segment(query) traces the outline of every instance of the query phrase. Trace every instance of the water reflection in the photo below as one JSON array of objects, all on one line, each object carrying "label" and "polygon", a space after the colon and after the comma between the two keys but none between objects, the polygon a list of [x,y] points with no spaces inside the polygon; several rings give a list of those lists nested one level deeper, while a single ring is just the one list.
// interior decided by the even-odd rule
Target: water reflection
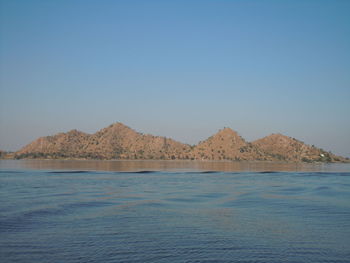
[{"label": "water reflection", "polygon": [[266,162],[226,162],[204,161],[168,161],[148,160],[142,161],[138,160],[122,161],[80,160],[0,160],[0,169],[25,169],[48,170],[84,170],[107,171],[192,171],[220,171],[229,172],[233,171],[238,172],[252,172],[275,171],[308,172],[350,172],[350,164],[328,164],[318,163],[314,164],[300,163]]}]

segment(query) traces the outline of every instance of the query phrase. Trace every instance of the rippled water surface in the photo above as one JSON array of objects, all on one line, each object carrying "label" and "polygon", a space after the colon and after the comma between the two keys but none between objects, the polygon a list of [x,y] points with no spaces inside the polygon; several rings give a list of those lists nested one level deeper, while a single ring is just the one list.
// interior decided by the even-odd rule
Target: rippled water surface
[{"label": "rippled water surface", "polygon": [[56,167],[29,167],[19,162],[0,162],[0,262],[7,262],[350,262],[350,173],[347,165],[315,169],[289,169],[281,172],[255,169],[209,172],[188,164],[177,167],[172,163],[170,168],[153,171],[143,169],[141,164],[135,169],[120,169],[116,171],[93,171],[89,169],[73,169],[71,165]]}]

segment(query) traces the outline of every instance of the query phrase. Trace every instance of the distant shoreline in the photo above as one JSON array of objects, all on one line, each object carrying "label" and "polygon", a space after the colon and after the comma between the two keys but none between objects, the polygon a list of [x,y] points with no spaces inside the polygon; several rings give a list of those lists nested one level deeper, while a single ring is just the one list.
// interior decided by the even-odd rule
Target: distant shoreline
[{"label": "distant shoreline", "polygon": [[122,161],[139,162],[137,161],[144,162],[180,162],[178,161],[185,162],[201,162],[206,163],[204,162],[213,163],[269,163],[292,164],[314,164],[337,163],[350,163],[350,160],[340,161],[334,161],[326,162],[318,161],[306,162],[302,161],[282,160],[211,160],[189,159],[101,159],[95,158],[97,159],[89,158],[22,158],[8,157],[0,157],[0,160],[27,160],[50,161],[56,161],[54,160],[61,161],[99,161],[103,162],[112,161]]}]

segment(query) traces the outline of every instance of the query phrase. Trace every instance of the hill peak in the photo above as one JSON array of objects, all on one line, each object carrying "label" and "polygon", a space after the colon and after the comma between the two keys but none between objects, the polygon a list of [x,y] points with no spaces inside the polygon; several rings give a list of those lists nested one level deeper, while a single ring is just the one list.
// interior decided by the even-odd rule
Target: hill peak
[{"label": "hill peak", "polygon": [[221,160],[248,160],[261,159],[261,157],[257,150],[244,140],[237,132],[230,128],[227,127],[220,130],[215,134],[204,141],[198,144],[194,149],[193,154],[196,159]]},{"label": "hill peak", "polygon": [[120,122],[116,122],[112,124],[107,127],[108,128],[118,128],[127,129],[131,129],[131,128],[124,124]]},{"label": "hill peak", "polygon": [[87,134],[83,132],[76,129],[73,129],[69,131],[65,134],[70,135],[85,135]]},{"label": "hill peak", "polygon": [[233,136],[236,137],[236,136],[240,137],[236,131],[228,127],[224,127],[224,128],[219,130],[217,133],[212,136],[212,137],[219,136],[224,136],[226,137],[231,136],[229,137]]},{"label": "hill peak", "polygon": [[274,143],[283,144],[287,144],[295,142],[303,143],[302,142],[295,139],[286,135],[279,133],[273,133],[269,135],[257,140],[253,142],[254,144],[267,143],[267,142],[269,143],[276,144]]},{"label": "hill peak", "polygon": [[219,132],[226,133],[238,133],[232,129],[228,127],[224,127],[223,129],[219,130]]},{"label": "hill peak", "polygon": [[103,128],[94,134],[94,135],[98,136],[108,134],[118,134],[135,133],[136,135],[136,131],[120,122],[117,122],[112,124],[107,127]]}]

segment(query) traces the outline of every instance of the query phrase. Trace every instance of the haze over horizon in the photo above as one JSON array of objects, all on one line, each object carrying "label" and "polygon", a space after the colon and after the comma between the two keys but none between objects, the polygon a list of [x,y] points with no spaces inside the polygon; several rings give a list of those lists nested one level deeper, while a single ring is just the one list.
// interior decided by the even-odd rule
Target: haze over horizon
[{"label": "haze over horizon", "polygon": [[0,0],[0,150],[17,150],[38,137],[76,129],[90,134],[115,122],[121,122],[137,131],[169,137],[181,142],[193,144],[205,139],[224,127],[229,127],[239,132],[241,136],[250,141],[275,133],[281,133],[350,158],[350,15],[350,1],[116,1],[65,1],[38,1]]}]

